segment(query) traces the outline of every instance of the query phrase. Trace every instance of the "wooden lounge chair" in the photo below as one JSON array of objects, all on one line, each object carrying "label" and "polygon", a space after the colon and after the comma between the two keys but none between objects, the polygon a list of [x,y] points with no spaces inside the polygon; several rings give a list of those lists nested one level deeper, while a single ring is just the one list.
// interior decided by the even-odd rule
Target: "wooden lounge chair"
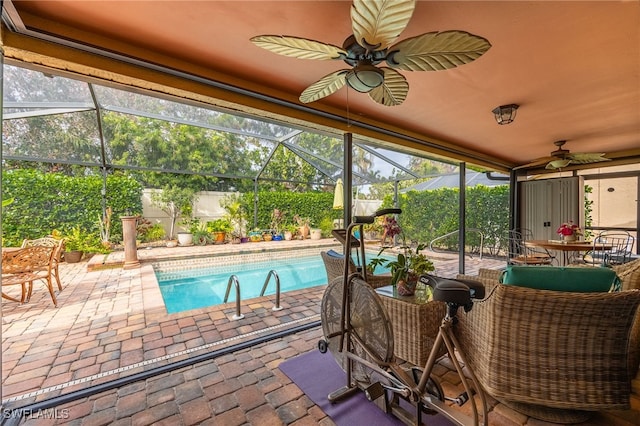
[{"label": "wooden lounge chair", "polygon": [[21,296],[20,300],[10,296],[2,292],[2,297],[6,299],[22,303],[29,301],[32,293],[34,281],[41,280],[45,283],[54,304],[57,308],[57,300],[54,291],[52,282],[53,260],[60,247],[33,246],[10,251],[2,251],[2,286],[21,285]]},{"label": "wooden lounge chair", "polygon": [[59,270],[58,266],[61,261],[62,254],[65,248],[65,239],[57,239],[49,237],[44,237],[42,238],[30,240],[28,239],[23,240],[21,247],[24,248],[26,247],[41,246],[58,248],[57,253],[53,260],[52,270],[52,274],[56,280],[57,285],[59,290],[62,291],[62,286],[59,274]]}]

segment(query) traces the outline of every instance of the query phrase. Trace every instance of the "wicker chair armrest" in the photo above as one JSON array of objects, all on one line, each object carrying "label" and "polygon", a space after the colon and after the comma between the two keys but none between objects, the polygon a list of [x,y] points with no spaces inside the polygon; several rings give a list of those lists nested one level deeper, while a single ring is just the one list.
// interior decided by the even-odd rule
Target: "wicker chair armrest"
[{"label": "wicker chair armrest", "polygon": [[573,293],[539,290],[499,284],[483,301],[477,302],[469,313],[460,315],[460,321],[456,331],[468,362],[487,392],[498,399],[550,407],[583,410],[628,409],[632,377],[637,373],[637,366],[633,370],[633,354],[630,350],[633,329],[640,303],[640,290],[611,293]]},{"label": "wicker chair armrest", "polygon": [[489,296],[495,287],[499,284],[498,280],[491,277],[475,276],[459,274],[455,278],[460,279],[474,280],[479,282],[483,284],[485,288],[485,300]]},{"label": "wicker chair armrest", "polygon": [[640,259],[620,265],[613,266],[612,268],[616,273],[622,282],[622,290],[640,289]]},{"label": "wicker chair armrest", "polygon": [[376,275],[368,274],[367,276],[367,280],[366,280],[369,285],[375,289],[381,287],[390,285],[392,280],[392,276],[390,275]]},{"label": "wicker chair armrest", "polygon": [[480,278],[491,279],[489,280],[499,281],[500,278],[503,272],[502,270],[480,268],[478,273],[478,277]]}]

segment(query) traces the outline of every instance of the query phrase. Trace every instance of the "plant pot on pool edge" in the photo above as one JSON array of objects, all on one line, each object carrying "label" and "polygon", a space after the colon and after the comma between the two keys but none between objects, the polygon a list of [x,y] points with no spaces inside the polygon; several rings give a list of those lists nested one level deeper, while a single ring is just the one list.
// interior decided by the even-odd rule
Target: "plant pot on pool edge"
[{"label": "plant pot on pool edge", "polygon": [[64,253],[64,258],[65,262],[70,263],[77,263],[81,260],[83,255],[83,251],[78,250],[74,250],[72,251],[68,251]]}]

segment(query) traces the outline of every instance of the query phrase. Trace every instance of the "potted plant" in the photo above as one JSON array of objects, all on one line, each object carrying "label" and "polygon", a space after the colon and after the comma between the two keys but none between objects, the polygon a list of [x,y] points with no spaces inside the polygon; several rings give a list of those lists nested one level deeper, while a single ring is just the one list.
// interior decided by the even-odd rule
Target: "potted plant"
[{"label": "potted plant", "polygon": [[[386,263],[386,266],[390,268],[392,275],[391,284],[397,286],[399,295],[412,295],[415,290],[419,276],[435,270],[433,262],[427,258],[424,254],[419,252],[427,247],[425,244],[420,243],[414,248],[405,244],[403,240],[403,244],[401,248],[402,252],[397,254],[397,259]],[[384,247],[381,252],[385,249]]]},{"label": "potted plant", "polygon": [[208,221],[206,225],[207,231],[213,234],[214,244],[223,244],[225,241],[227,232],[233,232],[234,228],[229,220],[225,218],[220,218],[212,221]]},{"label": "potted plant", "polygon": [[102,215],[98,215],[98,220],[97,222],[100,234],[101,244],[107,249],[111,249],[110,235],[111,229],[112,207],[107,207]]},{"label": "potted plant", "polygon": [[183,225],[183,229],[177,233],[178,244],[181,246],[189,246],[193,245],[193,235],[192,228],[196,230],[196,224],[199,223],[199,219],[186,218],[180,222],[181,227]]},{"label": "potted plant", "polygon": [[302,217],[296,214],[294,217],[294,220],[298,226],[298,230],[300,238],[304,240],[305,239],[309,236],[311,221],[311,219],[307,217]]},{"label": "potted plant", "polygon": [[231,234],[231,243],[234,244],[238,244],[242,242],[242,238],[238,232],[236,231],[232,231]]},{"label": "potted plant", "polygon": [[295,224],[293,223],[289,223],[284,226],[284,239],[288,241],[292,240],[295,235],[296,235],[298,228],[299,227]]},{"label": "potted plant", "polygon": [[165,237],[165,232],[163,227],[161,223],[153,223],[149,220],[139,215],[136,222],[136,232],[137,236],[142,243],[150,243],[161,240]]},{"label": "potted plant", "polygon": [[[378,265],[385,265],[390,269],[392,276],[391,284],[397,287],[399,294],[408,296],[413,294],[415,290],[419,276],[435,270],[433,262],[426,257],[421,251],[425,249],[426,245],[422,243],[418,243],[415,248],[407,243],[400,227],[395,219],[391,220],[385,220],[383,224],[385,238],[389,236],[392,240],[396,235],[402,236],[402,244],[395,260],[386,260],[379,258],[373,259],[367,267],[372,271]],[[379,251],[378,256],[384,252],[388,247],[385,246]]]},{"label": "potted plant", "polygon": [[249,238],[251,242],[258,242],[263,241],[263,235],[262,231],[258,228],[254,228],[253,230],[249,232]]},{"label": "potted plant", "polygon": [[320,240],[322,237],[322,230],[319,228],[311,228],[310,231],[310,239],[315,240]]},{"label": "potted plant", "polygon": [[270,224],[273,240],[277,241],[282,240],[282,229],[285,217],[285,213],[279,209],[275,209],[272,211]]},{"label": "potted plant", "polygon": [[82,258],[87,245],[86,244],[89,235],[78,226],[77,226],[64,236],[65,240],[65,247],[64,260],[68,263],[78,263]]},{"label": "potted plant", "polygon": [[582,231],[579,226],[572,221],[568,221],[560,225],[556,232],[565,241],[575,241],[579,235],[582,235]]},{"label": "potted plant", "polygon": [[241,198],[239,194],[231,194],[224,197],[221,202],[221,207],[226,211],[225,217],[233,227],[232,231],[234,231],[241,240],[246,238],[246,210],[244,206],[241,202]]},{"label": "potted plant", "polygon": [[209,232],[206,224],[201,222],[200,218],[195,218],[190,220],[188,224],[188,232],[191,233],[193,243],[202,246],[212,242],[212,237],[210,232]]},{"label": "potted plant", "polygon": [[[165,186],[161,191],[152,193],[151,200],[153,205],[159,208],[169,216],[170,220],[170,225],[169,240],[173,240],[175,233],[175,224],[180,217],[185,217],[187,221],[191,219],[192,205],[197,198],[194,190],[187,188],[183,188],[175,186]],[[178,236],[180,245],[188,245],[192,244],[192,236],[185,235],[189,232],[184,231],[182,237]]]}]

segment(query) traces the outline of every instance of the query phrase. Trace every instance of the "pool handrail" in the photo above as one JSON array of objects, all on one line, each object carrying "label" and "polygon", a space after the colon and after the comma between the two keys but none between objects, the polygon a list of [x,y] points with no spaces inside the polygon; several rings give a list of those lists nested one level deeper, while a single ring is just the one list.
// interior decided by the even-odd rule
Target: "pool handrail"
[{"label": "pool handrail", "polygon": [[232,275],[229,277],[228,284],[226,290],[224,299],[224,303],[228,303],[227,302],[231,287],[232,282],[235,286],[236,300],[236,312],[231,319],[235,320],[244,319],[244,315],[241,312],[241,305],[240,284],[237,275]]},{"label": "pool handrail", "polygon": [[261,291],[260,296],[264,296],[265,291],[266,291],[269,280],[272,276],[275,278],[276,286],[276,299],[275,304],[272,308],[272,311],[278,311],[284,309],[280,305],[280,280],[278,275],[275,270],[270,270],[266,278]]}]

